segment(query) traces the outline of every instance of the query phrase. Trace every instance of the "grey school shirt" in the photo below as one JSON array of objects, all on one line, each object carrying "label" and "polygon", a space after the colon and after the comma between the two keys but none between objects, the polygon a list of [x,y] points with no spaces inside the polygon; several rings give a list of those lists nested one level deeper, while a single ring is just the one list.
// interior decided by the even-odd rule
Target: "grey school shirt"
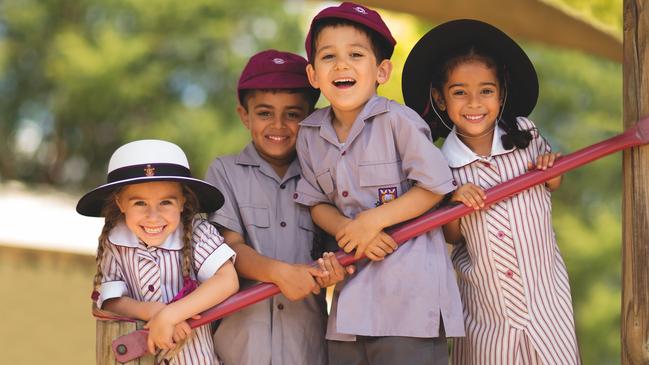
[{"label": "grey school shirt", "polygon": [[[205,180],[218,187],[225,197],[225,205],[209,217],[212,222],[242,235],[246,243],[262,255],[289,263],[310,263],[315,228],[309,214],[308,208],[294,203],[293,196],[301,172],[297,159],[292,162],[283,178],[278,177],[270,165],[260,157],[251,142],[239,155],[219,157],[211,164]],[[244,309],[223,319],[214,335],[215,349],[218,356],[226,365],[303,364],[326,364],[325,329],[326,323],[326,305],[323,295],[311,295],[301,301],[291,302],[281,294]],[[242,280],[242,290],[252,285],[252,281]]]},{"label": "grey school shirt", "polygon": [[[303,176],[297,187],[296,201],[306,206],[322,203],[334,204],[346,217],[354,218],[358,213],[399,197],[415,185],[438,194],[444,194],[456,189],[446,161],[439,150],[433,145],[429,128],[417,114],[407,107],[382,97],[374,96],[366,104],[355,120],[345,143],[340,143],[332,126],[332,112],[330,108],[319,109],[302,122],[297,141],[297,148]],[[441,229],[436,229],[407,242],[383,261],[361,264],[358,271],[335,293],[327,331],[327,338],[335,340],[355,340],[355,335],[376,336],[402,336],[427,338],[439,336],[440,316],[443,320],[446,336],[464,336],[462,307],[452,265],[447,253]]]}]

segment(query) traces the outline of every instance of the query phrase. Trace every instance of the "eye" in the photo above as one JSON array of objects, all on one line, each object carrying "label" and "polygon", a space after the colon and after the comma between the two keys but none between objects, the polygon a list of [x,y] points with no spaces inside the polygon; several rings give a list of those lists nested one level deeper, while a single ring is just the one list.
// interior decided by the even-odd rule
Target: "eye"
[{"label": "eye", "polygon": [[334,58],[334,55],[332,54],[325,54],[320,58],[323,60],[330,60]]},{"label": "eye", "polygon": [[350,56],[353,58],[359,58],[364,56],[364,54],[357,52],[352,52]]},{"label": "eye", "polygon": [[271,117],[272,117],[272,113],[269,111],[259,111],[256,113],[259,118],[263,119],[267,119]]},{"label": "eye", "polygon": [[451,95],[452,94],[454,96],[461,96],[466,95],[466,92],[464,90],[459,89],[452,91]]},{"label": "eye", "polygon": [[162,200],[160,203],[160,205],[165,206],[174,205],[174,202],[171,200]]},{"label": "eye", "polygon": [[300,120],[303,118],[303,114],[298,112],[288,112],[287,115],[288,118],[292,120]]},{"label": "eye", "polygon": [[135,201],[133,201],[132,205],[138,207],[142,207],[146,206],[146,202],[139,200]]},{"label": "eye", "polygon": [[482,95],[483,94],[486,95],[494,94],[495,92],[495,90],[491,89],[485,89],[481,90]]}]

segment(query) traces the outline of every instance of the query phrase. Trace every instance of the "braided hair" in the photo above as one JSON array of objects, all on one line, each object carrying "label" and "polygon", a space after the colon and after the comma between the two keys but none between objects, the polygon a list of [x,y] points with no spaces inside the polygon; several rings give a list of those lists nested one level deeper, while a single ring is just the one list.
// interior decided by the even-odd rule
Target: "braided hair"
[{"label": "braided hair", "polygon": [[[501,89],[501,94],[505,95],[510,83],[506,66],[506,64],[490,54],[478,45],[474,44],[468,44],[454,49],[449,52],[449,56],[444,58],[439,64],[432,65],[431,90],[437,90],[442,96],[444,86],[448,80],[450,73],[458,66],[465,63],[473,61],[481,62],[491,69],[495,70]],[[517,116],[512,114],[506,107],[503,112],[498,121],[498,125],[504,130],[505,134],[501,137],[504,148],[509,149],[514,147],[521,148],[526,148],[529,144],[533,137],[531,131],[527,130],[521,130],[516,120]],[[428,123],[431,129],[432,135],[434,140],[440,137],[446,138],[450,131],[447,126],[453,125],[446,111],[440,111],[439,116],[430,109],[436,106],[432,105],[424,111],[422,116]]]}]

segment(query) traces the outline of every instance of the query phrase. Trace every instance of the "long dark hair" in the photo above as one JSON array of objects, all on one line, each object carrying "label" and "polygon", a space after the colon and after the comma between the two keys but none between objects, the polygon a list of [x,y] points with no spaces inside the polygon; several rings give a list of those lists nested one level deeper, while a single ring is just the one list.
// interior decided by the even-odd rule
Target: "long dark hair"
[{"label": "long dark hair", "polygon": [[[496,71],[496,75],[501,86],[501,96],[505,97],[506,104],[506,94],[510,83],[505,62],[501,61],[479,46],[474,44],[470,44],[453,49],[439,63],[432,65],[431,90],[436,89],[443,96],[443,87],[446,83],[451,72],[459,65],[472,61],[477,61]],[[510,149],[514,147],[521,148],[526,148],[533,137],[530,130],[521,130],[516,120],[517,115],[513,115],[505,105],[497,124],[506,132],[502,137],[503,148]],[[454,125],[445,111],[439,111],[438,107],[439,116],[432,109],[435,105],[429,105],[423,116],[429,125],[434,139],[447,137],[450,131],[448,127]],[[443,120],[439,120],[440,116]]]}]

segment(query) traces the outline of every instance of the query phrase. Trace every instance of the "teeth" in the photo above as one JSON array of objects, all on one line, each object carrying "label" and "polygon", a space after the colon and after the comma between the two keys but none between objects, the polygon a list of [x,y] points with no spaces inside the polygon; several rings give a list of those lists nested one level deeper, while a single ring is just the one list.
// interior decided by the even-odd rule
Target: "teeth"
[{"label": "teeth", "polygon": [[465,115],[465,118],[471,120],[477,120],[483,118],[484,115]]},{"label": "teeth", "polygon": [[275,141],[282,141],[288,137],[276,136],[267,136],[267,138],[272,140]]},{"label": "teeth", "polygon": [[162,231],[164,228],[164,226],[160,226],[158,227],[142,227],[145,232],[149,234],[156,234],[162,232]]}]

